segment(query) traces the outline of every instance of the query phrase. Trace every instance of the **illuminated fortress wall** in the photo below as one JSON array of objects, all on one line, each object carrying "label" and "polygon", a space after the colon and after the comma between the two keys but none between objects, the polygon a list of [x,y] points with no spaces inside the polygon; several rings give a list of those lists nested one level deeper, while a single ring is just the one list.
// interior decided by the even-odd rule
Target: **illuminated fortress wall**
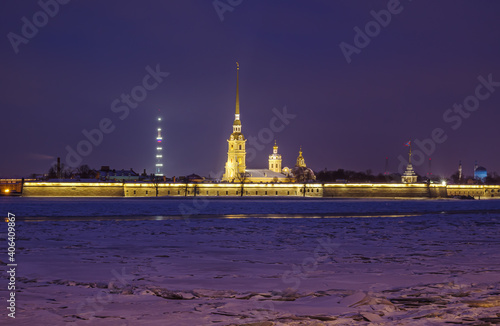
[{"label": "illuminated fortress wall", "polygon": [[22,179],[0,179],[0,193],[5,194],[12,192],[21,192],[22,190]]},{"label": "illuminated fortress wall", "polygon": [[110,197],[114,196],[141,197],[170,196],[174,197],[185,196],[241,196],[242,190],[244,196],[292,196],[323,197],[323,188],[321,184],[246,184],[201,184],[162,183],[157,185],[151,183],[44,183],[30,182],[24,184],[23,196],[82,197]]},{"label": "illuminated fortress wall", "polygon": [[71,183],[67,183],[63,182],[59,183],[53,182],[28,182],[24,184],[22,196],[57,197],[124,197],[124,188],[122,183],[77,183],[79,182]]},{"label": "illuminated fortress wall", "polygon": [[479,199],[500,198],[500,186],[470,185],[453,185],[399,184],[302,184],[293,183],[243,184],[234,183],[202,184],[161,183],[156,185],[151,183],[63,183],[25,182],[23,189],[23,196],[72,197],[144,197],[167,196],[177,197],[196,196],[222,197],[226,196],[235,197],[242,195],[248,197],[261,196],[324,197],[347,198],[443,198],[455,196],[471,196]]},{"label": "illuminated fortress wall", "polygon": [[438,186],[422,184],[324,184],[324,197],[341,197],[362,198],[371,197],[394,198],[438,198],[447,196],[446,186]]},{"label": "illuminated fortress wall", "polygon": [[486,199],[493,198],[500,198],[500,185],[447,185],[447,191],[449,196],[471,196],[475,198]]},{"label": "illuminated fortress wall", "polygon": [[159,196],[241,196],[243,191],[243,196],[299,196],[314,197],[323,197],[323,189],[321,184],[247,184],[214,184],[160,184],[156,187],[149,184],[125,184],[125,196],[156,196],[156,190]]}]

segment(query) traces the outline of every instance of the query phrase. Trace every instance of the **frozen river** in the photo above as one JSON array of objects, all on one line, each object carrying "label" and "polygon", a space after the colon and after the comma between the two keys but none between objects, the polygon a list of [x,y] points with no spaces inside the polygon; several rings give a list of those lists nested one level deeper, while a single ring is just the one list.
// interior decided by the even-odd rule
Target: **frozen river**
[{"label": "frozen river", "polygon": [[[148,325],[273,325],[442,325],[446,323],[484,324],[500,322],[500,201],[412,200],[254,199],[130,199],[126,198],[92,199],[0,198],[1,212],[16,214],[16,290],[16,320],[9,319],[4,307],[0,322],[15,325]],[[8,296],[7,281],[3,279],[0,289],[2,301]],[[1,255],[3,276],[6,272],[7,249]],[[1,234],[4,242],[7,235],[6,222]]]}]

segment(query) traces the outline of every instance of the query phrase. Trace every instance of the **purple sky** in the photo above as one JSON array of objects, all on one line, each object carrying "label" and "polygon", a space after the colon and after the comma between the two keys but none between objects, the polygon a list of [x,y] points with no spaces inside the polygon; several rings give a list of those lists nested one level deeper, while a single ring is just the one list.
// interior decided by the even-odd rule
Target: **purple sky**
[{"label": "purple sky", "polygon": [[[452,175],[461,159],[466,174],[471,174],[475,159],[490,171],[500,172],[499,129],[500,113],[500,86],[480,87],[479,75],[500,83],[500,1],[443,1],[403,0],[397,7],[393,1],[282,1],[245,0],[222,14],[222,22],[211,1],[72,1],[59,7],[59,11],[45,22],[38,1],[3,1],[0,6],[2,81],[0,91],[2,130],[0,177],[13,177],[45,172],[58,155],[66,162],[67,146],[76,149],[79,142],[86,139],[81,130],[98,128],[101,120],[109,118],[114,127],[83,159],[82,163],[94,167],[131,168],[153,172],[155,148],[156,117],[159,109],[163,117],[165,172],[168,176],[196,173],[203,175],[222,171],[226,159],[227,141],[232,129],[235,95],[235,61],[240,62],[240,94],[242,130],[246,137],[269,136],[270,122],[276,122],[274,109],[295,115],[284,128],[275,128],[272,137],[277,139],[284,166],[294,166],[300,145],[308,166],[315,170],[339,168],[382,172],[388,156],[391,171],[398,171],[399,155],[406,156],[405,142],[428,139],[436,128],[441,128],[446,140],[436,145],[431,155],[434,174]],[[121,121],[123,111],[111,109],[113,101],[143,83],[148,67],[170,73]],[[339,45],[344,42],[354,46],[355,28],[376,27],[371,11],[387,10],[388,5],[394,12],[385,27],[372,31],[369,44],[352,54],[348,63]],[[264,142],[264,148],[247,164],[247,168],[267,168],[267,157],[272,151],[272,143]],[[37,33],[23,39],[23,16],[33,23],[34,14],[40,26]],[[455,103],[462,105],[467,97],[470,111],[452,112]],[[417,173],[426,174],[427,164],[416,164]]]}]

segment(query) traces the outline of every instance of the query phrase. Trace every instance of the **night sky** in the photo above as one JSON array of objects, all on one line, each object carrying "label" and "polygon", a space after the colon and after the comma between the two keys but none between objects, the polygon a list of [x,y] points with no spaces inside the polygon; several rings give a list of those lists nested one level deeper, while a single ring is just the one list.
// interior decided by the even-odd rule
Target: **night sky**
[{"label": "night sky", "polygon": [[[65,163],[68,146],[75,150],[84,137],[82,130],[90,131],[104,124],[103,137],[80,162],[98,168],[102,165],[152,173],[155,161],[156,116],[163,116],[165,173],[168,177],[195,173],[206,175],[222,172],[226,158],[227,140],[232,131],[236,83],[236,61],[240,62],[240,102],[243,135],[257,139],[256,156],[247,162],[247,168],[267,168],[267,159],[272,150],[272,139],[277,139],[284,166],[293,167],[301,145],[307,165],[316,171],[341,168],[382,173],[388,156],[391,171],[396,172],[408,149],[403,145],[411,139],[417,151],[416,140],[438,139],[424,142],[431,157],[433,174],[452,175],[462,159],[465,174],[471,175],[475,160],[490,171],[500,172],[500,19],[500,1],[386,1],[309,1],[219,0],[219,14],[211,1],[70,1],[55,8],[55,0],[42,0],[54,17],[39,12],[43,10],[38,1],[2,1],[0,5],[0,23],[3,40],[0,44],[2,66],[0,96],[2,128],[0,177],[13,177],[46,172],[59,155]],[[135,88],[139,101],[126,113],[120,98]],[[417,155],[415,165],[417,173],[426,174],[429,155]],[[149,70],[159,70],[161,74],[147,80],[149,90],[142,94],[140,87]],[[274,117],[285,108],[290,117],[286,126]],[[29,27],[35,19],[38,25],[36,35]],[[344,56],[341,45],[352,52]]]}]

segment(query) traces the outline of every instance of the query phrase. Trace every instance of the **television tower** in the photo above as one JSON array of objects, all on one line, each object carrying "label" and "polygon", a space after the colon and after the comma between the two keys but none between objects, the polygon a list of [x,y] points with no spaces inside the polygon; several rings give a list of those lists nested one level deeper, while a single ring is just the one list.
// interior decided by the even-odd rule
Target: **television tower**
[{"label": "television tower", "polygon": [[158,124],[157,133],[156,144],[157,142],[156,153],[155,176],[161,177],[164,176],[163,171],[163,167],[162,142],[161,127],[161,123],[162,119],[163,118],[159,117],[157,118]]}]

